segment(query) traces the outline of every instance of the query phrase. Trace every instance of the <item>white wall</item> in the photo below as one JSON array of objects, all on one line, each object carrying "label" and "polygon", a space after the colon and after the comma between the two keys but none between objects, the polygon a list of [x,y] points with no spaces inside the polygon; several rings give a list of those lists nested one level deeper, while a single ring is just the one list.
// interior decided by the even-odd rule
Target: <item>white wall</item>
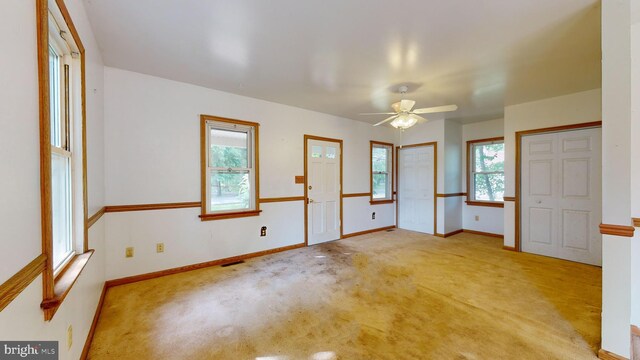
[{"label": "white wall", "polygon": [[[40,305],[42,298],[42,277],[38,276],[21,294],[0,313],[0,338],[4,341],[59,341],[59,347],[60,359],[76,359],[80,358],[97,306],[104,282],[105,257],[104,244],[104,221],[102,218],[89,229],[90,245],[95,251],[85,268],[51,321],[45,322]],[[71,324],[73,336],[71,349],[67,349],[67,329]]]},{"label": "white wall", "polygon": [[[369,140],[393,142],[394,131],[387,127],[373,127],[369,124],[159,78],[107,67],[105,73],[106,202],[110,205],[200,201],[200,141],[199,114],[206,114],[260,122],[260,198],[299,196],[304,194],[303,185],[294,183],[294,176],[303,174],[303,135],[308,134],[344,140],[343,193],[369,192]],[[198,217],[199,209],[191,209],[114,213],[106,214],[107,275],[110,279],[297,244],[304,242],[303,217],[303,202],[262,203],[262,215],[255,217],[201,222]],[[348,233],[395,225],[395,204],[369,206],[367,198],[344,199],[344,232]],[[135,255],[132,259],[123,257],[126,246],[135,246]],[[165,242],[165,252],[157,255],[154,247],[157,242]],[[267,237],[259,237],[260,226],[268,226]],[[371,213],[376,211],[376,220],[371,220]]]},{"label": "white wall", "polygon": [[[505,145],[505,196],[515,196],[515,133],[519,131],[597,121],[602,120],[601,93],[600,88],[587,91],[505,107],[504,129]],[[513,202],[505,202],[504,215],[504,246],[515,246],[515,208]]]},{"label": "white wall", "polygon": [[[11,56],[3,56],[0,60],[0,77],[7,86],[0,87],[0,123],[3,129],[0,133],[0,151],[3,155],[3,170],[0,174],[0,196],[3,205],[0,211],[0,284],[8,279],[42,252],[40,230],[39,147],[37,58],[35,0],[8,0],[3,2],[0,14],[0,30],[5,35],[0,38],[0,48],[10,49]],[[60,340],[60,359],[77,359],[80,355],[94,315],[104,280],[104,252],[103,245],[104,232],[102,220],[89,229],[89,245],[97,250],[51,322],[45,322],[40,306],[42,299],[42,278],[38,277],[10,304],[0,314],[0,340]],[[103,73],[101,57],[86,16],[82,0],[66,0],[67,6],[86,49],[87,62],[86,75],[88,91],[87,98],[89,209],[98,209],[104,205],[103,166],[103,151],[102,83]],[[73,346],[69,351],[66,347],[66,333],[68,325],[73,325]],[[91,89],[96,89],[95,95]]]},{"label": "white wall", "polygon": [[[602,74],[603,166],[602,170],[603,198],[603,224],[631,225],[631,135],[631,86],[631,39],[630,0],[610,0],[602,2]],[[631,317],[631,239],[626,237],[603,235],[603,280],[602,333],[602,348],[628,358],[630,354],[630,342],[629,329]]]},{"label": "white wall", "polygon": [[[462,125],[454,121],[450,120],[445,122],[444,160],[445,158],[444,169],[444,194],[460,193],[463,192],[461,178],[463,173],[461,172],[462,154],[461,148],[462,140]],[[462,211],[463,197],[458,196],[454,197],[444,197],[445,219],[444,217],[445,225],[444,234],[450,233],[462,229]]]},{"label": "white wall", "polygon": [[[479,206],[469,206],[463,200],[462,205],[462,225],[464,229],[497,234],[504,234],[504,212],[503,208]],[[462,125],[462,142],[461,146],[462,158],[462,180],[461,178],[463,192],[467,192],[467,174],[468,170],[467,159],[467,141],[498,137],[504,136],[504,119],[496,119],[492,120]],[[478,220],[474,219],[478,216]]]},{"label": "white wall", "polygon": [[4,282],[41,253],[41,234],[39,226],[32,226],[40,221],[40,203],[38,94],[35,1],[13,0],[4,3],[0,15],[0,32],[6,36],[0,36],[0,49],[11,49],[11,56],[1,56],[0,78],[5,86],[0,86],[0,121],[3,131],[0,131],[0,152],[3,156],[3,168],[0,172],[0,197],[2,201],[0,216],[3,225],[0,230],[0,283]]}]

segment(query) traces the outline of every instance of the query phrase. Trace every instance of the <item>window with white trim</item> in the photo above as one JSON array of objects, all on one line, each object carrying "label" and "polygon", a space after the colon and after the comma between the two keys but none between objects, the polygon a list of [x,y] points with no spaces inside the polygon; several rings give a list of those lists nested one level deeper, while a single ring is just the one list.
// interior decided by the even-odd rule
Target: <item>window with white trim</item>
[{"label": "window with white trim", "polygon": [[393,146],[392,144],[371,141],[370,144],[371,152],[370,156],[371,166],[371,202],[392,201],[393,197],[392,192]]},{"label": "window with white trim", "polygon": [[206,167],[203,175],[205,198],[202,219],[214,219],[216,215],[224,217],[231,215],[245,216],[256,215],[258,211],[257,180],[258,176],[257,165],[257,148],[258,124],[243,121],[203,116],[204,136],[206,155]]},{"label": "window with white trim", "polygon": [[503,202],[504,192],[504,140],[492,140],[486,141],[472,142],[469,147],[470,151],[469,158],[469,169],[470,173],[469,180],[469,197],[471,201],[486,202]]},{"label": "window with white trim", "polygon": [[75,254],[73,230],[74,206],[73,166],[74,162],[73,130],[72,93],[73,82],[71,77],[73,63],[71,47],[64,38],[52,15],[50,15],[49,26],[49,83],[50,105],[50,130],[51,166],[52,236],[52,255],[54,274],[58,273],[71,258]]}]

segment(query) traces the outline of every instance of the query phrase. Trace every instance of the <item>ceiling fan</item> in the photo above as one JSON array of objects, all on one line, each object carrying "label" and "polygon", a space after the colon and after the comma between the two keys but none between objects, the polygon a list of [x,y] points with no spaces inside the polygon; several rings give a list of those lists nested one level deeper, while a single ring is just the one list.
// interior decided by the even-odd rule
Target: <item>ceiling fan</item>
[{"label": "ceiling fan", "polygon": [[[363,113],[359,115],[393,115],[373,125],[374,126],[378,126],[391,121],[390,126],[404,130],[414,125],[418,122],[425,122],[429,120],[417,114],[422,114],[448,112],[457,110],[457,105],[449,105],[426,108],[421,108],[412,110],[416,101],[404,99],[391,105],[394,111],[395,112],[383,113]],[[404,96],[408,90],[407,86],[404,85],[399,87],[399,92]]]}]

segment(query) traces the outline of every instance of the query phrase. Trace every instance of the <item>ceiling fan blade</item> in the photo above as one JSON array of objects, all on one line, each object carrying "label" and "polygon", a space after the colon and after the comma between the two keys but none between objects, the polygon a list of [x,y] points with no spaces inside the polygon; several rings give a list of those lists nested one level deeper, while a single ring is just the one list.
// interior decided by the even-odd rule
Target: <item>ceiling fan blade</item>
[{"label": "ceiling fan blade", "polygon": [[401,102],[396,102],[391,105],[392,109],[397,113],[400,113],[401,111]]},{"label": "ceiling fan blade", "polygon": [[409,112],[413,107],[415,105],[415,101],[411,100],[407,100],[405,99],[400,101],[400,109],[403,111]]},{"label": "ceiling fan blade", "polygon": [[429,121],[427,118],[414,114],[409,114],[409,117],[414,118],[417,122],[418,123],[423,123]]},{"label": "ceiling fan blade", "polygon": [[458,109],[458,105],[445,105],[447,106],[442,106],[426,108],[415,109],[412,113],[417,114],[425,114],[430,113],[447,112],[454,111]]},{"label": "ceiling fan blade", "polygon": [[392,116],[391,116],[388,118],[373,125],[374,126],[378,126],[390,121],[396,118],[398,116],[397,114]]},{"label": "ceiling fan blade", "polygon": [[393,112],[388,112],[390,113],[361,113],[358,115],[388,115],[397,114]]}]

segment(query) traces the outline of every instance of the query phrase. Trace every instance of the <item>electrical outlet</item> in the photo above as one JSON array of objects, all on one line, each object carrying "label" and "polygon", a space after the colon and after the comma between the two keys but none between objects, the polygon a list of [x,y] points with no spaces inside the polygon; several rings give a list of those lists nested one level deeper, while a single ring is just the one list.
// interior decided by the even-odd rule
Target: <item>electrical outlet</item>
[{"label": "electrical outlet", "polygon": [[477,214],[475,217],[475,221],[479,221],[480,219],[480,218]]},{"label": "electrical outlet", "polygon": [[262,237],[266,236],[267,234],[267,228],[266,226],[262,226],[261,228],[260,235]]},{"label": "electrical outlet", "polygon": [[134,256],[134,247],[127,247],[125,250],[125,257],[129,258]]},{"label": "electrical outlet", "polygon": [[73,332],[72,325],[69,325],[67,331],[67,348],[70,350],[73,342]]},{"label": "electrical outlet", "polygon": [[376,213],[374,212],[372,212],[372,220],[375,220],[375,217]]},{"label": "electrical outlet", "polygon": [[164,243],[157,243],[156,246],[156,252],[159,253],[163,253],[164,251]]}]

